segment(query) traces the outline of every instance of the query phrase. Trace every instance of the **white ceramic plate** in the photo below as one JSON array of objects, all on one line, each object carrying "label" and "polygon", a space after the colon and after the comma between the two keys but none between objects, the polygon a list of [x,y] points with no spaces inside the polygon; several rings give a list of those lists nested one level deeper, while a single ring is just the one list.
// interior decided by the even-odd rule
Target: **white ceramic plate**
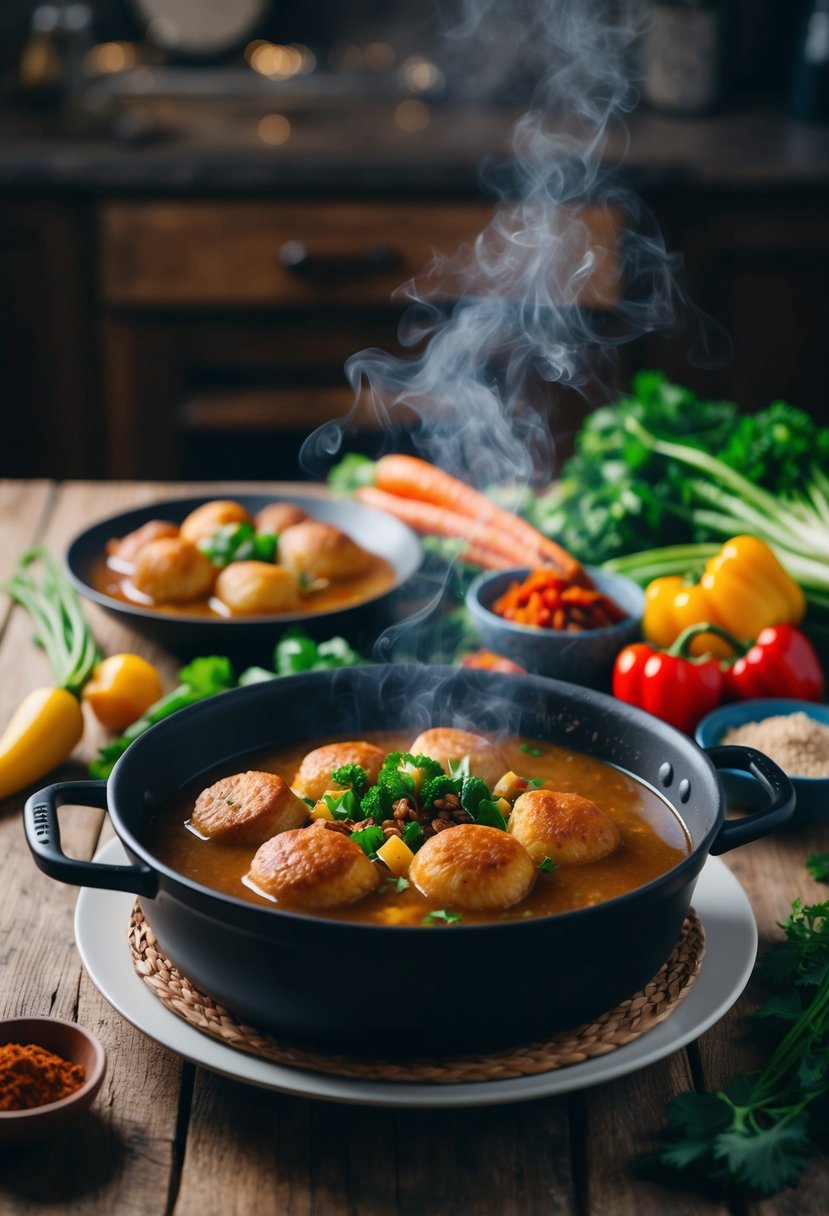
[{"label": "white ceramic plate", "polygon": [[[757,929],[747,895],[726,865],[717,858],[708,858],[698,881],[693,903],[702,920],[707,939],[702,969],[689,994],[666,1020],[633,1042],[605,1056],[541,1075],[489,1082],[446,1085],[360,1081],[286,1067],[239,1052],[196,1030],[165,1007],[134,972],[127,942],[127,929],[134,900],[133,894],[86,888],[81,891],[76,907],[75,934],[83,964],[96,987],[120,1014],[148,1036],[184,1058],[220,1074],[265,1088],[311,1098],[368,1105],[410,1107],[456,1107],[510,1103],[581,1089],[624,1075],[669,1055],[697,1037],[722,1017],[738,998],[749,978],[756,957]],[[120,842],[114,839],[102,849],[95,860],[112,864],[129,863]]]}]

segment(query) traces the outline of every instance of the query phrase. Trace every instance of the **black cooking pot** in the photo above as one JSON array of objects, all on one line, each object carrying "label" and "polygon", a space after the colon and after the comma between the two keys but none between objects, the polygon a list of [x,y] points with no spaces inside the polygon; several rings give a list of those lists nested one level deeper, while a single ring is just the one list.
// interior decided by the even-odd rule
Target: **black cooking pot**
[{"label": "black cooking pot", "polygon": [[[608,696],[551,679],[460,668],[383,665],[302,674],[226,692],[173,715],[136,740],[115,767],[109,782],[69,782],[51,786],[30,797],[25,808],[26,835],[37,865],[53,877],[69,883],[135,892],[164,952],[195,985],[255,1025],[315,1043],[385,1054],[470,1048],[530,1040],[593,1018],[641,988],[657,971],[676,944],[705,857],[754,840],[783,824],[793,812],[794,794],[789,780],[766,756],[745,747],[716,747],[706,752],[673,728]],[[659,792],[685,822],[694,845],[688,857],[663,876],[626,895],[587,908],[553,916],[480,925],[399,928],[340,922],[264,907],[212,891],[158,861],[147,838],[150,819],[196,778],[219,770],[238,771],[252,753],[303,741],[312,746],[330,736],[359,737],[366,731],[402,727],[414,734],[436,723],[497,735],[520,734],[563,744],[619,766]],[[62,802],[106,808],[133,865],[115,866],[74,860],[62,853],[56,809]],[[768,794],[767,806],[738,821],[724,821],[724,798],[716,770],[723,767],[751,772]]]}]

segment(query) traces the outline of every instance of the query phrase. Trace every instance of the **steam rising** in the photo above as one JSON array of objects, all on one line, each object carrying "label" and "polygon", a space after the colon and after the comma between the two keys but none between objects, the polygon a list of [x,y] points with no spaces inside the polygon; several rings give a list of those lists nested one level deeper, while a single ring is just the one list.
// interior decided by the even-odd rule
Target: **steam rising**
[{"label": "steam rising", "polygon": [[[551,470],[555,462],[555,385],[584,390],[599,384],[612,394],[616,346],[673,323],[678,301],[675,258],[666,252],[660,233],[631,191],[601,161],[610,134],[624,142],[624,116],[638,100],[630,76],[639,5],[629,0],[461,0],[460,18],[446,36],[454,53],[474,62],[529,65],[537,79],[530,108],[513,126],[511,164],[482,168],[485,188],[499,200],[492,220],[471,245],[436,259],[424,275],[401,288],[398,295],[409,302],[399,333],[404,346],[425,342],[422,352],[402,358],[374,348],[357,353],[347,361],[345,371],[356,394],[367,393],[380,427],[414,426],[414,440],[421,455],[481,488],[503,480],[520,484]],[[302,459],[312,467],[338,453],[349,419],[323,426],[306,442]]]}]

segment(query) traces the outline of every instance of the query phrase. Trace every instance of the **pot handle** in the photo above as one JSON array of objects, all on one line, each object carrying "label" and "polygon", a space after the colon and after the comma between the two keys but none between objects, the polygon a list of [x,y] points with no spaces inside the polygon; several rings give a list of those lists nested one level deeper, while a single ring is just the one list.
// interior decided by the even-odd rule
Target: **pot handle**
[{"label": "pot handle", "polygon": [[156,872],[147,865],[125,866],[90,862],[69,857],[62,851],[57,810],[63,804],[77,805],[107,810],[106,781],[61,781],[32,794],[26,801],[23,818],[27,841],[37,867],[54,879],[74,885],[124,891],[151,898],[157,894],[158,880]]},{"label": "pot handle", "polygon": [[749,773],[758,781],[768,795],[769,803],[739,819],[723,821],[709,851],[716,855],[760,838],[782,826],[790,819],[794,809],[796,797],[791,781],[779,766],[763,753],[749,747],[728,745],[706,748],[706,754],[718,770],[735,769]]}]

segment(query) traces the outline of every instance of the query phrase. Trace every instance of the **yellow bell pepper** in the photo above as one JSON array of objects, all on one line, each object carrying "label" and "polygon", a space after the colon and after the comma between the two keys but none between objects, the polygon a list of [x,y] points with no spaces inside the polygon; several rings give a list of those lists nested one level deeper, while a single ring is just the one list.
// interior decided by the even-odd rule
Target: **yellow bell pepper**
[{"label": "yellow bell pepper", "polygon": [[100,722],[111,731],[120,732],[137,720],[163,695],[163,685],[161,677],[155,667],[140,655],[129,653],[111,655],[95,666],[89,680],[84,687],[82,696]]},{"label": "yellow bell pepper", "polygon": [[58,766],[69,754],[80,740],[83,732],[83,713],[76,697],[64,688],[46,687],[33,690],[23,700],[11,718],[0,740],[0,800],[20,791]]},{"label": "yellow bell pepper", "polygon": [[[741,535],[728,540],[720,551],[707,562],[699,583],[689,583],[679,575],[657,578],[646,587],[642,627],[645,639],[661,648],[668,648],[686,627],[706,620],[743,639],[754,639],[766,626],[783,623],[797,625],[805,613],[805,597],[800,587],[784,569],[772,550],[764,541],[749,535]],[[712,634],[699,634],[690,645],[691,653],[698,656],[707,653],[728,658],[733,652],[726,642]]]}]

